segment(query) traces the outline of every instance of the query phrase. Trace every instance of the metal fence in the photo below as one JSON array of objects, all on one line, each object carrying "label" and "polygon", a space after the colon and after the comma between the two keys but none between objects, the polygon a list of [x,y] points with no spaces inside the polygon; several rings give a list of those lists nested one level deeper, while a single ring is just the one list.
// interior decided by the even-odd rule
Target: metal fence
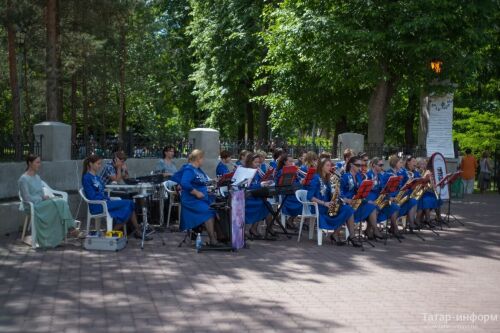
[{"label": "metal fence", "polygon": [[[333,158],[339,157],[342,153],[341,151],[339,155],[339,147],[335,147],[331,144],[290,144],[283,141],[279,143],[272,142],[252,141],[237,141],[224,139],[226,140],[221,140],[220,149],[229,151],[235,159],[237,158],[240,151],[245,150],[253,151],[258,150],[262,150],[271,154],[275,149],[280,148],[297,158],[302,152],[313,151],[319,154],[326,152],[330,153]],[[402,155],[411,155],[415,157],[426,157],[426,150],[425,146],[415,146],[376,144],[372,144],[364,143],[364,152],[368,154],[371,158],[376,156],[387,160],[389,156],[393,154]]]},{"label": "metal fence", "polygon": [[34,137],[28,141],[23,141],[16,144],[12,138],[4,138],[0,139],[0,161],[20,161],[24,160],[29,153],[32,153],[42,157],[42,145],[43,135]]},{"label": "metal fence", "polygon": [[126,153],[128,157],[135,158],[158,158],[162,157],[163,148],[168,145],[175,146],[175,158],[183,158],[187,156],[193,148],[193,145],[186,139],[174,139],[152,140],[128,138],[125,142],[120,143],[118,139],[113,138],[111,139],[107,139],[103,142],[99,142],[95,140],[91,139],[87,141],[80,139],[72,144],[72,159],[82,159],[91,154],[96,154],[104,158],[112,158],[114,153],[117,151],[122,150]]}]

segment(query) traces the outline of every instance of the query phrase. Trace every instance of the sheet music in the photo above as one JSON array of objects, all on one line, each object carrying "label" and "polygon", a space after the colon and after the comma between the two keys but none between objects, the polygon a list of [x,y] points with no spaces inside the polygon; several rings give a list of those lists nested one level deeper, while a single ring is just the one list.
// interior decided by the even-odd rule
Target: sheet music
[{"label": "sheet music", "polygon": [[239,166],[236,170],[231,180],[233,185],[238,184],[246,180],[245,182],[247,186],[249,186],[253,179],[257,171],[257,169],[247,168]]}]

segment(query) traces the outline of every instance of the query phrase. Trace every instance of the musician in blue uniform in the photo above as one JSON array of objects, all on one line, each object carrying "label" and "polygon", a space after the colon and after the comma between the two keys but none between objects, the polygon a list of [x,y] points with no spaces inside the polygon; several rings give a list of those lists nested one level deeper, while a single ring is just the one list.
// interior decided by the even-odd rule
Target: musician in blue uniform
[{"label": "musician in blue uniform", "polygon": [[434,226],[431,222],[430,218],[430,214],[431,210],[435,210],[436,215],[436,219],[439,221],[441,218],[440,213],[440,209],[442,202],[437,196],[438,192],[436,188],[434,179],[432,162],[429,160],[424,173],[423,177],[429,181],[428,186],[429,187],[424,193],[418,202],[417,215],[418,220],[422,223],[428,224],[430,227]]},{"label": "musician in blue uniform", "polygon": [[235,164],[236,166],[236,167],[244,165],[246,158],[250,153],[250,152],[246,150],[242,150],[239,154],[238,162],[237,160]]},{"label": "musician in blue uniform", "polygon": [[[357,156],[352,156],[346,164],[345,173],[342,175],[340,183],[340,195],[344,202],[351,204],[353,203],[353,198],[356,194],[363,180],[360,172],[362,165],[361,158]],[[356,223],[366,220],[368,222],[366,233],[369,238],[374,237],[380,239],[384,239],[383,235],[380,232],[377,227],[377,210],[375,205],[364,200],[362,204],[357,208],[354,214],[354,219]]]},{"label": "musician in blue uniform", "polygon": [[[371,161],[371,169],[367,173],[367,179],[374,180],[374,185],[368,197],[369,202],[374,203],[385,187],[391,175],[385,174],[383,170],[384,166],[384,161],[375,156]],[[377,221],[381,222],[389,219],[391,224],[391,232],[398,238],[404,239],[404,236],[398,231],[397,221],[399,214],[400,207],[394,202],[390,201],[383,209],[378,208]],[[384,199],[386,202],[391,196],[391,194],[387,194]]]},{"label": "musician in blue uniform", "polygon": [[220,160],[216,168],[216,175],[217,177],[221,177],[226,174],[230,173],[230,171],[227,165],[231,164],[231,154],[228,150],[224,150],[220,152]]},{"label": "musician in blue uniform", "polygon": [[[339,234],[342,225],[346,224],[350,234],[348,241],[355,247],[360,247],[360,243],[353,238],[354,232],[354,210],[348,205],[344,205],[340,200],[336,203],[332,203],[332,189],[330,180],[333,175],[330,172],[332,165],[331,159],[322,159],[319,163],[317,171],[312,180],[307,193],[307,200],[318,204],[319,214],[319,227],[322,229],[331,230],[335,230],[331,237],[332,240],[338,245],[343,245],[346,243],[340,240]],[[333,217],[328,214],[329,209],[332,204],[339,204],[340,206],[337,215],[333,216]],[[333,190],[339,191],[339,188]]]},{"label": "musician in blue uniform", "polygon": [[204,161],[204,151],[196,149],[191,152],[188,158],[188,163],[179,171],[174,176],[175,179],[180,179],[181,193],[180,200],[182,208],[181,215],[180,230],[190,230],[204,224],[210,239],[210,246],[218,246],[214,231],[214,225],[215,211],[210,208],[212,200],[208,194],[207,183],[209,182],[209,178],[201,168]]},{"label": "musician in blue uniform", "polygon": [[[135,228],[134,235],[137,238],[142,238],[142,233],[140,229],[134,209],[134,202],[131,200],[111,200],[108,195],[104,190],[105,186],[101,178],[97,174],[101,167],[102,159],[97,155],[94,154],[87,157],[83,162],[82,185],[85,196],[88,200],[102,200],[106,201],[107,210],[112,218],[113,218],[114,228],[119,229],[123,229],[124,224],[129,220]],[[101,205],[89,204],[89,209],[92,214],[99,214],[103,212],[103,209]],[[146,235],[145,240],[151,240],[152,238]]]},{"label": "musician in blue uniform", "polygon": [[354,154],[351,148],[346,148],[343,153],[343,161],[338,161],[336,164],[336,169],[337,174],[342,175],[345,173],[345,168],[348,161],[353,155]]},{"label": "musician in blue uniform", "polygon": [[[287,221],[288,227],[294,228],[290,220],[302,213],[302,204],[297,199],[295,195],[288,195],[283,203],[282,214],[292,218]],[[275,183],[278,184],[282,174],[284,166],[294,166],[294,162],[292,157],[287,154],[283,154],[281,158],[278,163],[275,175]],[[297,189],[300,189],[300,180],[296,176],[294,180],[294,185],[297,186]]]},{"label": "musician in blue uniform", "polygon": [[283,150],[279,149],[275,149],[273,153],[273,160],[268,164],[274,169],[278,168],[277,167],[277,164],[279,160],[281,155],[283,154]]},{"label": "musician in blue uniform", "polygon": [[[407,182],[412,180],[414,176],[413,172],[409,172],[402,167],[403,163],[399,157],[395,155],[391,155],[389,158],[389,169],[385,173],[386,176],[389,177],[394,175],[403,177],[399,186],[398,191],[402,190],[401,189]],[[413,232],[413,229],[418,227],[415,222],[416,220],[417,200],[412,198],[408,198],[401,206],[400,204],[399,216],[406,216],[409,226],[411,232]],[[411,189],[406,190],[405,196],[410,196],[412,191]],[[394,197],[398,195],[398,193],[394,193]]]},{"label": "musician in blue uniform", "polygon": [[264,174],[271,168],[269,164],[266,163],[266,161],[267,153],[261,150],[260,150],[255,153],[259,156],[260,169],[263,173]]},{"label": "musician in blue uniform", "polygon": [[[258,232],[258,222],[265,220],[269,224],[271,221],[271,216],[263,200],[260,198],[250,196],[245,198],[245,224],[251,225],[249,229],[249,234],[251,238],[263,238]],[[259,172],[260,164],[260,159],[258,155],[250,152],[247,156],[244,166],[247,168],[258,169],[248,188],[250,190],[258,189],[262,187],[261,182],[262,173]],[[271,230],[270,235],[275,236]]]}]

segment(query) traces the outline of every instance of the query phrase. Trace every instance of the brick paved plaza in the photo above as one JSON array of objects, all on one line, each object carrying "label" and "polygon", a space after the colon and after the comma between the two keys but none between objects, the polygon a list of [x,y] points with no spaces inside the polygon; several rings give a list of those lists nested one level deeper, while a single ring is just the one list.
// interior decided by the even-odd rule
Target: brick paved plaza
[{"label": "brick paved plaza", "polygon": [[392,239],[385,247],[381,242],[363,252],[351,247],[334,247],[327,242],[321,248],[305,238],[298,246],[295,239],[272,242],[251,242],[251,248],[235,253],[196,253],[192,247],[175,247],[182,237],[181,233],[166,233],[167,243],[164,247],[158,237],[141,252],[137,239],[132,239],[124,251],[117,253],[88,252],[78,247],[69,245],[55,250],[36,252],[15,240],[15,235],[0,237],[0,332],[303,332],[458,332],[500,332],[500,246],[500,197],[495,194],[471,196],[468,200],[455,204],[455,213],[466,225],[453,224],[453,228],[443,230],[438,238],[429,231],[423,231],[424,241],[408,235],[401,245]]}]

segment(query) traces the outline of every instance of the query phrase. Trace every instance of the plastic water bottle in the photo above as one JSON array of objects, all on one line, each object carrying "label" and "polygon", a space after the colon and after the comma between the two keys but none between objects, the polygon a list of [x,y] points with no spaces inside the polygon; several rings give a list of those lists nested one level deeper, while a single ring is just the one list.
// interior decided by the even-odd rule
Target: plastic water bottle
[{"label": "plastic water bottle", "polygon": [[196,243],[196,248],[197,250],[201,250],[202,246],[202,238],[200,233],[197,234]]}]

